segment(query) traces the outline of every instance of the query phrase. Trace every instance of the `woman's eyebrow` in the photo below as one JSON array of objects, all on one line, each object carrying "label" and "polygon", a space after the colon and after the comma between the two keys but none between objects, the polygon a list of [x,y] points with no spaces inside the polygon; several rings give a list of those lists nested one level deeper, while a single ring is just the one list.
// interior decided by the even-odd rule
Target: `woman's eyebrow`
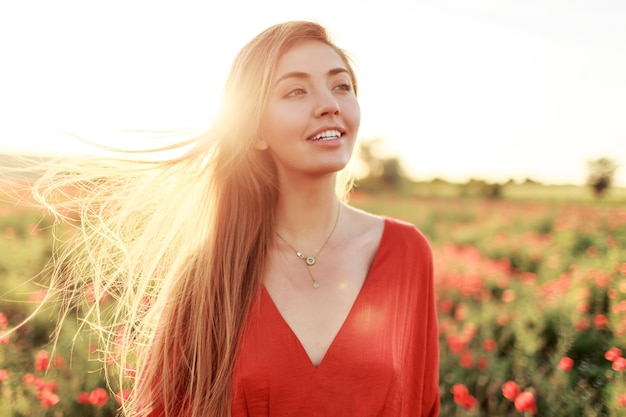
[{"label": "woman's eyebrow", "polygon": [[[306,72],[298,71],[293,71],[284,74],[277,79],[275,85],[286,79],[293,78],[307,79],[311,78],[311,74]],[[348,73],[348,69],[341,67],[330,69],[327,73],[328,76],[332,76],[341,73]]]}]

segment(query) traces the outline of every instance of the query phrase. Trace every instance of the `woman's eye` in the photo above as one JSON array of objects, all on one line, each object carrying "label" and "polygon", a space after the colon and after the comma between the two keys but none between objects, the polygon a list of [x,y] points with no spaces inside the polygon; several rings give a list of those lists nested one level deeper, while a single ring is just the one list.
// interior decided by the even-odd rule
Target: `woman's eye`
[{"label": "woman's eye", "polygon": [[292,97],[301,95],[306,93],[304,89],[300,88],[296,88],[291,90],[287,93],[286,97]]},{"label": "woman's eye", "polygon": [[335,87],[336,90],[340,90],[352,92],[352,85],[348,83],[341,83]]}]

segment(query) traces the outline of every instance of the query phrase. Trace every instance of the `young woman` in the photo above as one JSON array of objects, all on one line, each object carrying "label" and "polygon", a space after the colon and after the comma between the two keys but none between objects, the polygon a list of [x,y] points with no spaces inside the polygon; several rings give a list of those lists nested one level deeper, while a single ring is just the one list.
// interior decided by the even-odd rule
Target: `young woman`
[{"label": "young woman", "polygon": [[331,42],[324,28],[315,23],[295,21],[270,27],[247,44],[235,59],[225,89],[221,109],[211,129],[193,140],[193,150],[174,160],[133,167],[131,162],[110,162],[90,178],[84,175],[61,182],[61,186],[72,185],[72,195],[82,211],[80,242],[57,261],[56,276],[68,291],[89,284],[96,294],[113,294],[117,299],[115,311],[103,311],[96,302],[87,313],[110,343],[109,360],[137,367],[136,381],[126,412],[134,416],[272,416],[434,416],[438,414],[438,342],[430,247],[413,225],[359,211],[343,202],[350,183],[346,169],[355,145],[360,118],[355,75],[347,55]]}]

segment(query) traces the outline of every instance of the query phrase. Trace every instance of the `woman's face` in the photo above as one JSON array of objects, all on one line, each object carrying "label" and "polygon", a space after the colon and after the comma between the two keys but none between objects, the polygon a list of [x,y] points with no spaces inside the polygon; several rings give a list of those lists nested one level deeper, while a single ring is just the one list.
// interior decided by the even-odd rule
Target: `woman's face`
[{"label": "woman's face", "polygon": [[360,121],[360,108],[354,92],[353,81],[345,63],[339,54],[331,47],[319,41],[303,41],[290,49],[279,59],[275,72],[274,85],[270,86],[270,94],[261,124],[260,135],[257,147],[269,151],[276,165],[279,175],[302,174],[309,176],[323,175],[336,172],[344,168],[349,161],[355,142]]}]

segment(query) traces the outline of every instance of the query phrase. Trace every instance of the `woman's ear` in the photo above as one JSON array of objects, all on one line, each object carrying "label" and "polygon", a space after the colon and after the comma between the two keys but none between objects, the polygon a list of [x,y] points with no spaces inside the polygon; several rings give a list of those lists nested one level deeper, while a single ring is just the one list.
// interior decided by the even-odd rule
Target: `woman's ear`
[{"label": "woman's ear", "polygon": [[256,140],[255,147],[258,150],[266,150],[268,149],[268,145],[266,141],[261,138],[260,138]]}]

